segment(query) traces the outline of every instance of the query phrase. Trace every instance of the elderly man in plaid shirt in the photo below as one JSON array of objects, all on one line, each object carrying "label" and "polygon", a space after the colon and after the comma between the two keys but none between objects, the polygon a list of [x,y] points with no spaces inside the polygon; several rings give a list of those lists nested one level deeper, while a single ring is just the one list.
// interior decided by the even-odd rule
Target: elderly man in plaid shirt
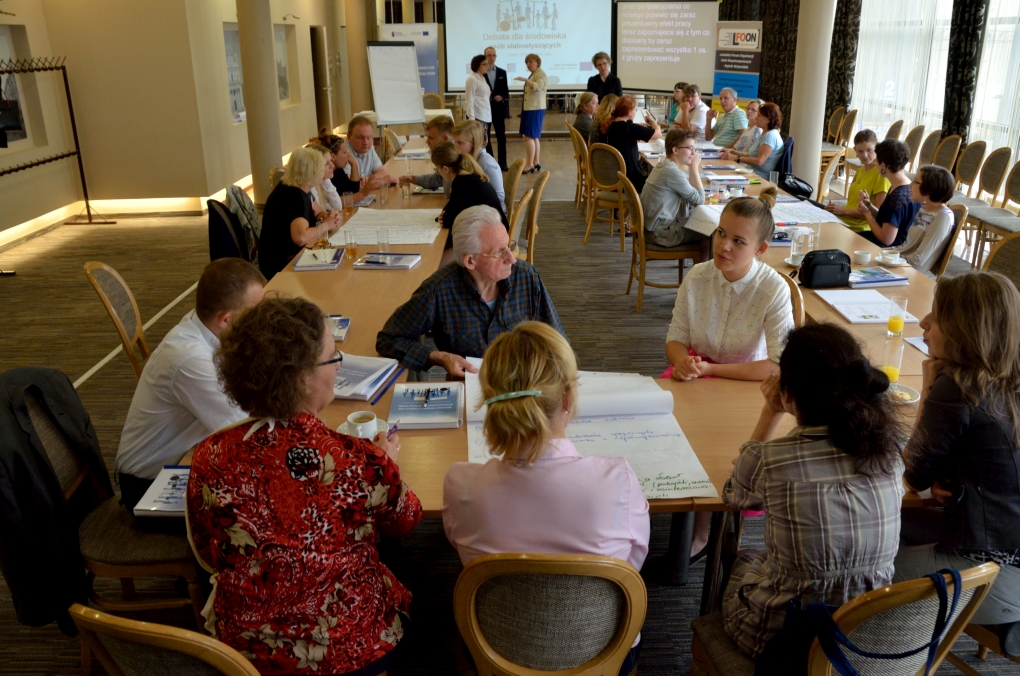
[{"label": "elderly man in plaid shirt", "polygon": [[[452,229],[456,261],[442,268],[422,283],[409,300],[395,311],[377,337],[376,348],[380,355],[396,359],[409,369],[421,371],[433,365],[441,365],[453,376],[462,378],[466,372],[477,372],[464,357],[482,357],[489,343],[502,333],[525,321],[543,321],[565,335],[552,301],[535,268],[528,263],[516,260],[517,243],[511,242],[498,212],[490,206],[479,205],[465,210],[458,216]],[[437,349],[431,350],[419,341],[419,337],[431,330]]]}]

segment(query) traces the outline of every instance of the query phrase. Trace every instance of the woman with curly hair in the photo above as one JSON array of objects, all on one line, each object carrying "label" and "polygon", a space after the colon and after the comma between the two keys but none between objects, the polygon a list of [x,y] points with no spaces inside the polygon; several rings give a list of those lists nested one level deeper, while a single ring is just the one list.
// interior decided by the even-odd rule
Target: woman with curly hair
[{"label": "woman with curly hair", "polygon": [[411,594],[380,561],[376,545],[379,535],[401,536],[411,531],[421,518],[421,503],[401,480],[395,460],[400,440],[380,432],[371,442],[334,432],[315,416],[333,400],[333,384],[341,359],[318,307],[307,300],[269,298],[240,316],[223,337],[215,360],[225,394],[253,417],[211,436],[196,447],[187,495],[187,520],[194,548],[202,565],[213,573],[214,593],[204,612],[209,633],[246,655],[262,674],[313,673],[375,675],[390,667],[403,632],[400,614],[408,611]]}]

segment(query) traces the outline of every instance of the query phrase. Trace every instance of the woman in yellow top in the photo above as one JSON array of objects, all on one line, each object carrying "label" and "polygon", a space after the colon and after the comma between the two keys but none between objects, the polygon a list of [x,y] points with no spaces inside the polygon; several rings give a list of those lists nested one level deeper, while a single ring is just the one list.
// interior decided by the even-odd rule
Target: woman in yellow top
[{"label": "woman in yellow top", "polygon": [[540,69],[541,59],[537,54],[532,53],[525,57],[527,69],[531,73],[528,78],[518,77],[513,79],[524,83],[524,101],[520,127],[520,132],[525,138],[527,159],[523,174],[532,173],[540,170],[540,139],[543,126],[546,107],[546,92],[548,81],[546,74]]},{"label": "woman in yellow top", "polygon": [[867,128],[857,133],[854,138],[854,149],[863,166],[856,173],[846,193],[848,201],[844,207],[830,203],[825,206],[826,210],[838,216],[842,222],[855,232],[869,231],[870,228],[866,220],[859,215],[858,208],[862,192],[866,194],[871,203],[877,207],[881,205],[891,187],[890,181],[879,173],[875,150],[878,141],[874,132]]}]

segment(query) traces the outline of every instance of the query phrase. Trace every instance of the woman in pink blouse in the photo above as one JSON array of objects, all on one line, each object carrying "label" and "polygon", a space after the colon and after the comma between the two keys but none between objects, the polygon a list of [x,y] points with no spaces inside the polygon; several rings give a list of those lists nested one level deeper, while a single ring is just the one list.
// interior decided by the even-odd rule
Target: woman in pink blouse
[{"label": "woman in pink blouse", "polygon": [[[650,528],[649,507],[636,476],[626,459],[606,457],[582,457],[566,437],[565,429],[577,406],[577,370],[575,357],[567,341],[554,329],[541,322],[525,322],[490,343],[478,376],[487,408],[482,430],[493,458],[484,464],[454,463],[444,481],[443,519],[445,532],[465,564],[482,555],[510,552],[556,554],[595,554],[619,558],[640,569],[647,554]],[[629,674],[637,659],[637,643],[620,673]]]}]

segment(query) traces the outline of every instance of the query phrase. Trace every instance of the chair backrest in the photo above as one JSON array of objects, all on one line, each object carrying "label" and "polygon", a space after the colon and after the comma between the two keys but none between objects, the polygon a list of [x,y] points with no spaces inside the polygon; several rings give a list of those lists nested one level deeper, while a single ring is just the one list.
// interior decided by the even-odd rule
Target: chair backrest
[{"label": "chair backrest", "polygon": [[1003,184],[1012,155],[1012,148],[1004,147],[995,150],[989,154],[982,167],[979,180],[979,188],[976,196],[980,198],[983,192],[987,192],[990,196],[990,201],[993,202]]},{"label": "chair backrest", "polygon": [[934,131],[926,137],[920,148],[917,167],[931,164],[936,149],[940,142],[942,130],[940,129]]},{"label": "chair backrest", "polygon": [[834,142],[838,139],[841,128],[842,120],[846,110],[846,106],[838,106],[832,113],[828,121],[827,128],[827,140]]},{"label": "chair backrest", "polygon": [[858,110],[851,110],[844,115],[840,129],[840,136],[837,143],[846,146],[852,138],[856,121]]},{"label": "chair backrest", "polygon": [[384,163],[388,161],[398,153],[402,147],[396,133],[389,129],[382,130],[382,139],[380,156],[380,160]]},{"label": "chair backrest", "polygon": [[594,143],[589,146],[589,172],[594,187],[598,190],[610,191],[619,189],[618,172],[626,172],[626,166],[621,153],[615,148],[607,144]]},{"label": "chair backrest", "polygon": [[481,676],[494,673],[513,675],[536,674],[531,670],[562,671],[565,676],[593,676],[618,672],[645,619],[647,597],[645,586],[638,572],[626,562],[614,558],[591,555],[498,554],[481,557],[468,564],[458,578],[454,592],[454,609],[456,622]]},{"label": "chair backrest", "polygon": [[220,202],[209,198],[207,202],[208,214],[208,228],[210,261],[229,257],[246,258],[247,247],[242,245],[234,226],[235,216]]},{"label": "chair backrest", "polygon": [[819,183],[814,199],[818,202],[823,202],[829,191],[829,184],[847,149],[841,149],[838,153],[831,157],[825,167],[821,177]]},{"label": "chair backrest", "polygon": [[802,293],[796,281],[786,274],[779,274],[789,287],[793,309],[793,316],[796,329],[805,325],[805,311]]},{"label": "chair backrest", "polygon": [[445,109],[445,102],[442,96],[437,93],[427,93],[423,95],[423,107],[427,109]]},{"label": "chair backrest", "polygon": [[69,499],[85,479],[89,470],[88,466],[82,462],[60,429],[54,422],[31,390],[26,395],[26,406],[29,417],[57,478],[65,499]]},{"label": "chair backrest", "polygon": [[[148,358],[151,352],[144,335],[143,326],[137,304],[127,284],[115,269],[101,262],[91,261],[85,264],[84,271],[108,312],[122,341],[123,346],[137,377],[141,376],[144,361]],[[136,346],[141,356],[141,359],[135,351]]]},{"label": "chair backrest", "polygon": [[[834,622],[859,648],[871,652],[887,654],[905,652],[930,642],[940,602],[931,579],[921,578],[892,585],[866,593],[844,604],[833,615]],[[960,601],[954,614],[948,618],[946,630],[936,652],[932,672],[933,674],[987,594],[999,570],[998,564],[990,563],[961,571],[962,579]],[[859,672],[865,674],[923,674],[927,650],[899,660],[875,660],[844,650],[848,659]],[[808,676],[827,676],[832,673],[831,666],[816,638],[809,653]],[[947,576],[947,585],[951,598],[953,591],[953,580]]]},{"label": "chair backrest", "polygon": [[259,676],[259,672],[242,654],[214,638],[195,632],[175,627],[113,616],[75,603],[68,610],[80,632],[82,641],[97,657],[110,676],[175,676],[181,674],[239,676]]},{"label": "chair backrest", "polygon": [[507,173],[507,177],[504,183],[505,193],[505,201],[507,212],[508,220],[513,216],[515,209],[515,198],[522,175],[524,164],[524,159],[518,159],[511,164]]},{"label": "chair backrest", "polygon": [[793,136],[789,136],[785,141],[781,156],[778,162],[775,166],[781,177],[785,173],[793,173],[792,157],[794,150],[794,145],[795,141]]},{"label": "chair backrest", "polygon": [[1017,162],[1011,170],[1006,180],[1005,192],[1001,204],[1004,209],[1009,202],[1020,203],[1020,162]]},{"label": "chair backrest", "polygon": [[526,260],[533,265],[535,261],[535,240],[539,229],[538,220],[543,192],[551,173],[547,170],[540,173],[533,187],[534,194],[527,213],[527,227],[526,236],[528,244],[527,256]]},{"label": "chair backrest", "polygon": [[938,144],[932,158],[932,163],[945,168],[952,173],[955,161],[959,152],[962,140],[961,136],[955,134],[946,137]]},{"label": "chair backrest", "polygon": [[274,190],[284,175],[285,173],[285,169],[281,167],[274,167],[269,174],[270,187]]},{"label": "chair backrest", "polygon": [[976,181],[986,153],[987,144],[983,141],[969,143],[963,150],[956,165],[955,177],[957,182],[958,187],[963,184],[968,185],[968,191]]},{"label": "chair backrest", "polygon": [[991,250],[984,264],[982,269],[986,271],[999,272],[1012,280],[1015,286],[1020,290],[1020,231],[1006,236],[996,243]]},{"label": "chair backrest", "polygon": [[954,248],[960,232],[966,223],[969,211],[967,207],[962,205],[953,205],[949,207],[954,215],[954,226],[946,242],[937,264],[932,271],[939,278],[945,271],[953,255]]},{"label": "chair backrest", "polygon": [[899,140],[904,124],[904,120],[901,119],[895,122],[890,126],[884,139],[885,140]]},{"label": "chair backrest", "polygon": [[908,132],[907,136],[905,137],[904,142],[908,147],[909,151],[909,158],[908,165],[913,165],[918,152],[925,129],[925,125],[918,125]]},{"label": "chair backrest", "polygon": [[533,189],[529,189],[524,194],[518,204],[518,206],[514,211],[513,215],[509,220],[510,225],[509,234],[510,241],[518,241],[520,234],[520,226],[528,205],[534,193]]},{"label": "chair backrest", "polygon": [[623,187],[626,202],[630,216],[632,243],[633,250],[639,258],[644,258],[646,254],[646,245],[643,206],[638,193],[634,185],[626,176],[625,172],[618,172],[618,178]]}]

